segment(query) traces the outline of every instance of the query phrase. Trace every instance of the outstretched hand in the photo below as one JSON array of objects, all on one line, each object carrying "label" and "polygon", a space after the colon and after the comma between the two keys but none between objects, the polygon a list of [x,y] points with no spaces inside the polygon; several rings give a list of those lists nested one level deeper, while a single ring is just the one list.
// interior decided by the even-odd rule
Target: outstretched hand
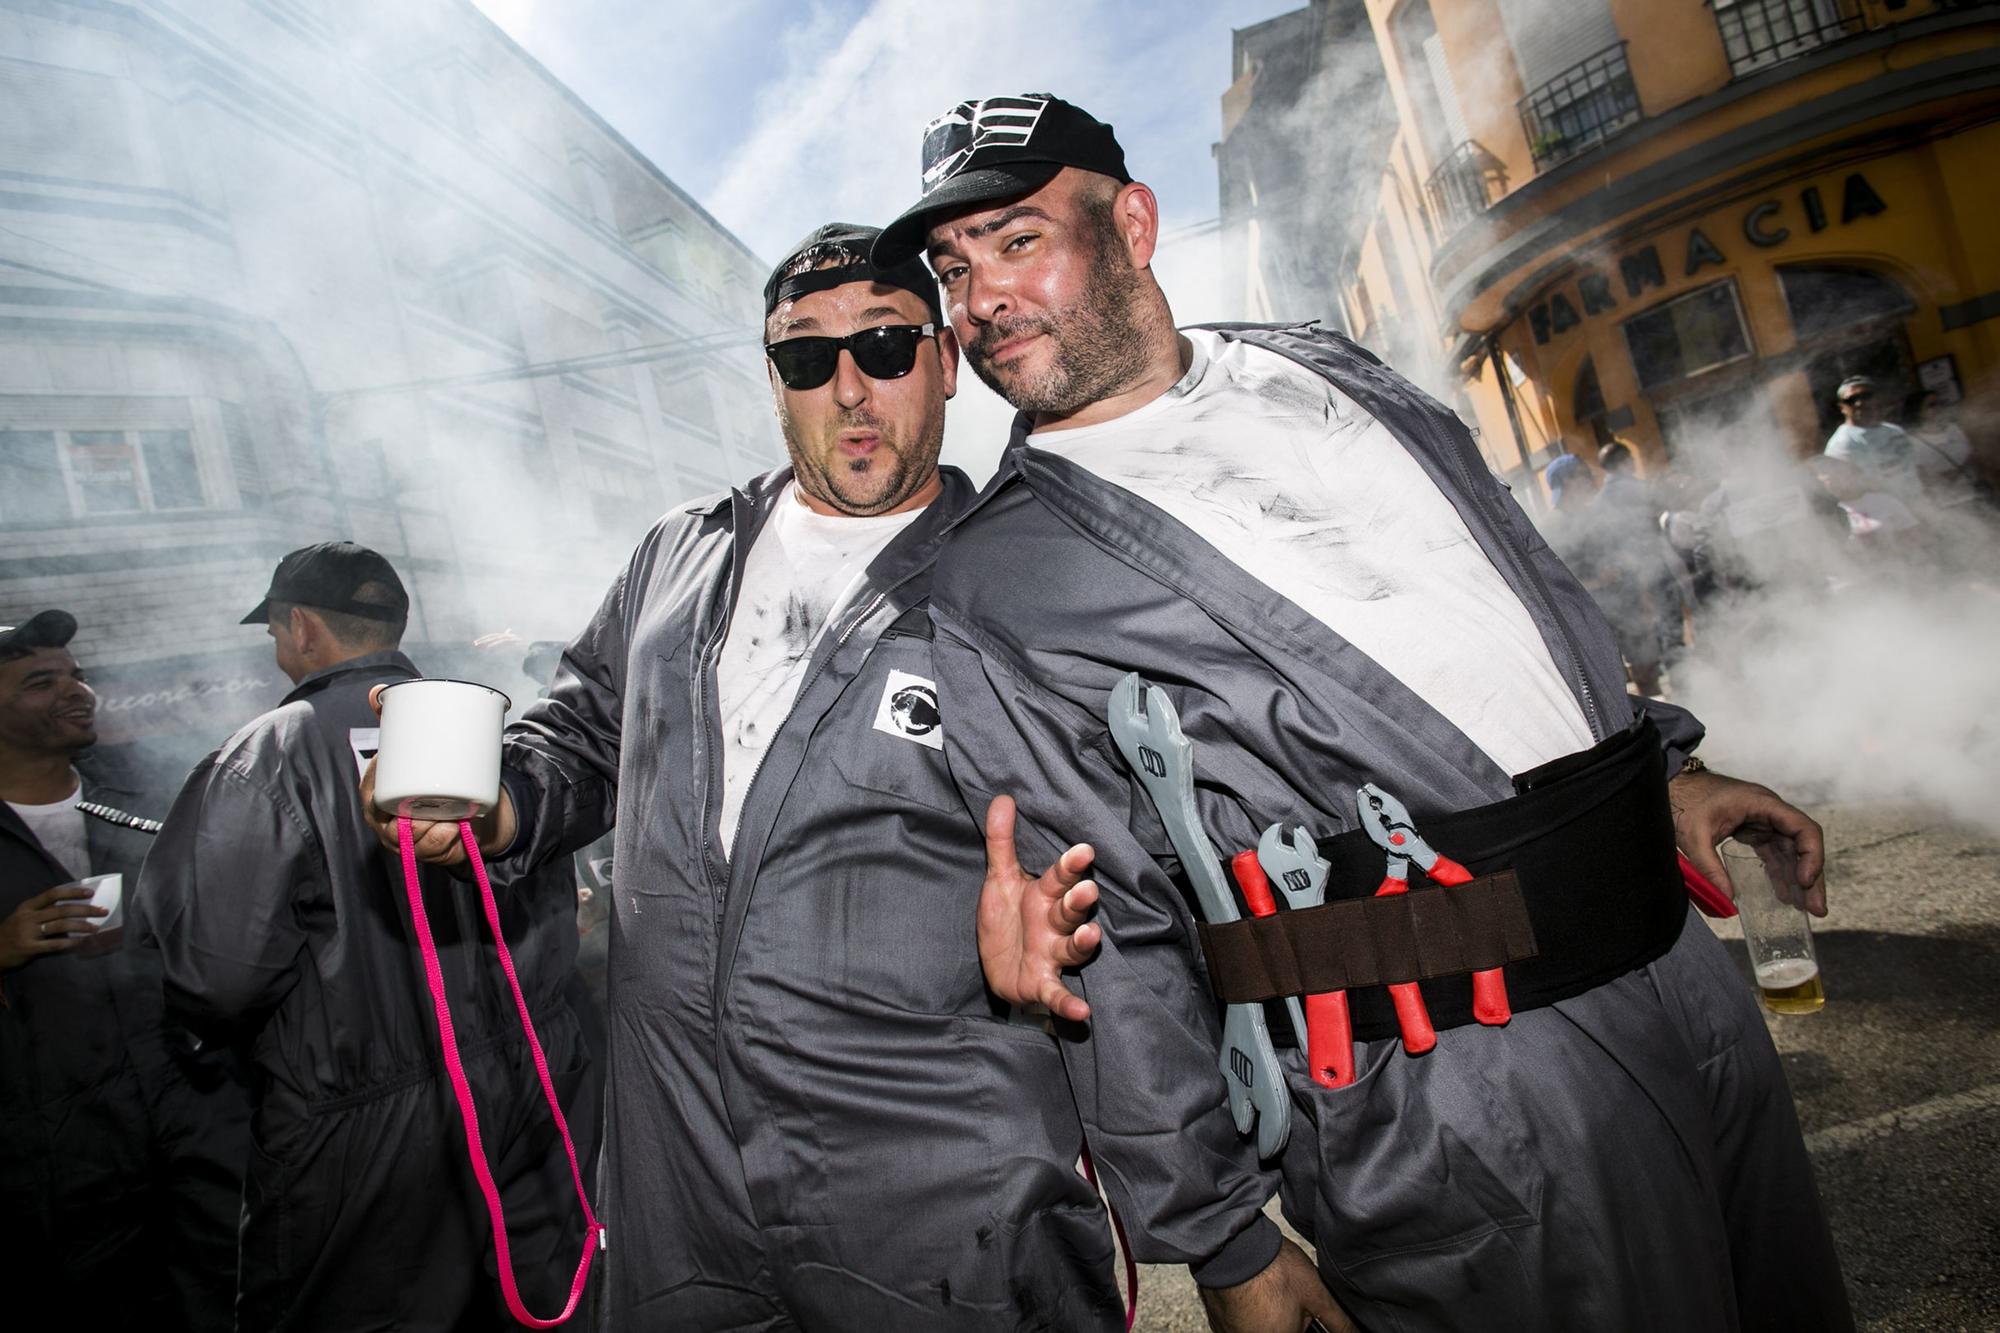
[{"label": "outstretched hand", "polygon": [[1735,898],[1739,895],[1714,847],[1721,841],[1736,834],[1758,845],[1771,872],[1772,884],[1781,899],[1822,918],[1827,915],[1823,829],[1816,821],[1763,786],[1709,771],[1681,774],[1670,783],[1669,792],[1677,843],[1683,853],[1705,877]]},{"label": "outstretched hand", "polygon": [[1013,798],[1002,795],[991,801],[985,819],[987,869],[978,909],[979,953],[987,984],[996,995],[1011,1004],[1042,1004],[1061,1020],[1081,1021],[1089,1017],[1089,1005],[1062,983],[1061,970],[1086,963],[1101,941],[1101,929],[1088,919],[1097,902],[1097,885],[1083,877],[1092,863],[1093,850],[1083,843],[1071,847],[1042,875],[1031,879],[1018,863],[1015,847],[1016,808]]}]

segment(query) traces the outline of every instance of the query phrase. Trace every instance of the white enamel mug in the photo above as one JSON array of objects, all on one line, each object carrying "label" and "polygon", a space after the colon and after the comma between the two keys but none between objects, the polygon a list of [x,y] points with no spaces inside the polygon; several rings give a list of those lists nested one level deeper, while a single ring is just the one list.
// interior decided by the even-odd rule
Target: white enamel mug
[{"label": "white enamel mug", "polygon": [[420,679],[393,683],[379,691],[381,711],[374,800],[382,812],[430,821],[459,821],[480,816],[496,806],[499,797],[501,728],[511,701],[502,692],[477,683],[443,679]]}]

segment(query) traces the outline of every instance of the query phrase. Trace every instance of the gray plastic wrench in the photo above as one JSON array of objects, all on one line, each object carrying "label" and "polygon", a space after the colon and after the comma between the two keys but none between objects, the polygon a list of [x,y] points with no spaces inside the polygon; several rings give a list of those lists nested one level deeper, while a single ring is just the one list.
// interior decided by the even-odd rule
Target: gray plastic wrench
[{"label": "gray plastic wrench", "polygon": [[[1121,679],[1111,693],[1107,719],[1112,737],[1157,808],[1171,842],[1192,883],[1204,916],[1210,925],[1226,924],[1241,917],[1234,896],[1221,873],[1221,862],[1201,826],[1194,798],[1192,746],[1182,731],[1176,710],[1165,694],[1132,672]],[[1247,1135],[1255,1128],[1259,1158],[1271,1159],[1282,1149],[1289,1131],[1290,1098],[1260,1004],[1239,1003],[1227,1006],[1218,1064],[1228,1088],[1230,1109],[1238,1132]]]}]

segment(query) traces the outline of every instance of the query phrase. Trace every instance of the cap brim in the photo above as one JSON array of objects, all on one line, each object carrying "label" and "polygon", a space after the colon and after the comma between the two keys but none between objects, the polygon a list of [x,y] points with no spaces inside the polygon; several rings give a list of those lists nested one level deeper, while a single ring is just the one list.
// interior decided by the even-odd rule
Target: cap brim
[{"label": "cap brim", "polygon": [[268,624],[269,617],[270,599],[268,596],[238,623],[245,625],[260,624]]},{"label": "cap brim", "polygon": [[893,267],[923,253],[930,219],[939,213],[962,210],[969,206],[1033,192],[1049,182],[1062,170],[1063,164],[1052,162],[1012,162],[968,171],[950,177],[885,228],[872,247],[871,260],[877,268]]}]

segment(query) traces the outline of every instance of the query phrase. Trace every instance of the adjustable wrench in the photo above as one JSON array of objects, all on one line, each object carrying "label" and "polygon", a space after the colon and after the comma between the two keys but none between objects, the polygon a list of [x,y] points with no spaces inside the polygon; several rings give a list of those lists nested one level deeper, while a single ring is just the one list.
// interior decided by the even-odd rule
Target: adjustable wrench
[{"label": "adjustable wrench", "polygon": [[[1322,905],[1331,864],[1318,854],[1312,835],[1302,826],[1288,830],[1281,824],[1273,824],[1265,830],[1259,841],[1258,860],[1293,911]],[[1307,996],[1305,1001],[1308,1035],[1306,1046],[1309,1073],[1321,1085],[1335,1089],[1352,1083],[1355,1075],[1351,1017],[1344,989]]]},{"label": "adjustable wrench", "polygon": [[[1231,859],[1231,866],[1244,899],[1253,916],[1262,917],[1274,915],[1277,910],[1271,891],[1271,885],[1256,850],[1245,850]],[[1286,996],[1285,1001],[1298,1049],[1305,1050],[1308,1044],[1308,1027],[1298,996]]]},{"label": "adjustable wrench", "polygon": [[[1177,712],[1164,692],[1148,686],[1136,672],[1123,677],[1112,690],[1106,718],[1114,741],[1156,806],[1173,847],[1191,881],[1204,917],[1213,926],[1240,919],[1235,899],[1221,873],[1220,860],[1200,824],[1194,799],[1192,746],[1181,730]],[[1270,1159],[1282,1149],[1289,1131],[1289,1095],[1260,1005],[1243,1003],[1227,1006],[1218,1063],[1229,1091],[1230,1108],[1238,1133],[1248,1135],[1254,1126],[1259,1157]]]}]

